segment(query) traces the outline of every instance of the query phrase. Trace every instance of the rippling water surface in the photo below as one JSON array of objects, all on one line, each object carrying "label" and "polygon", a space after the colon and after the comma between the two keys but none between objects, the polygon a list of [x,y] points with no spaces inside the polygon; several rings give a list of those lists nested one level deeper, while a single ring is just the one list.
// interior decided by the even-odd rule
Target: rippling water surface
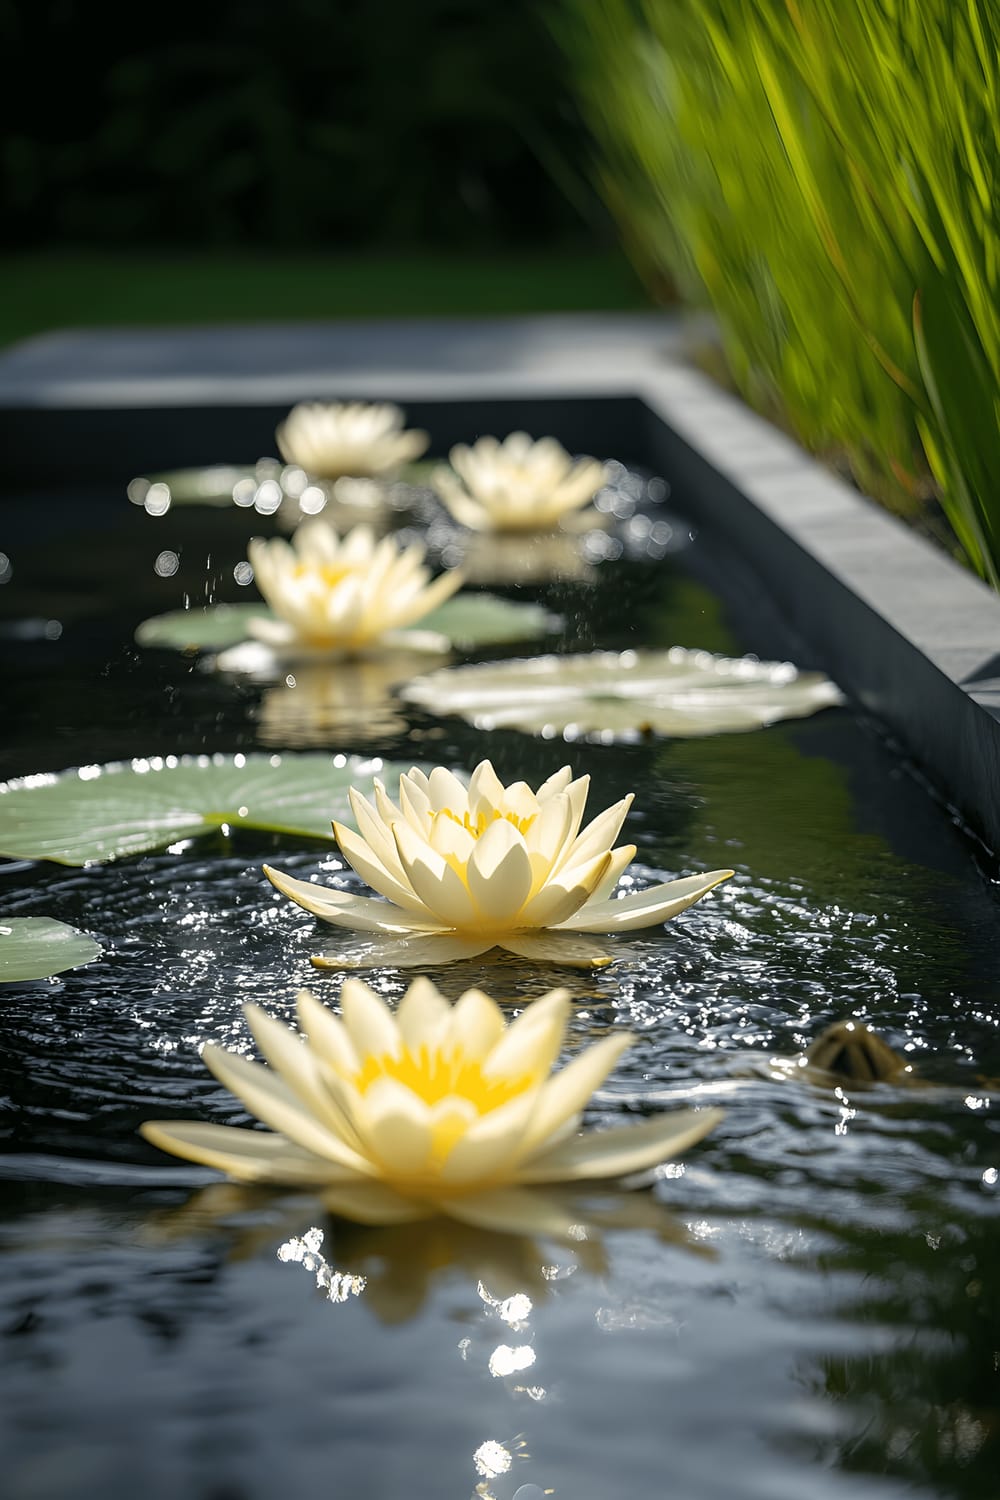
[{"label": "rippling water surface", "polygon": [[[135,1133],[142,1118],[174,1115],[243,1123],[241,1108],[205,1071],[197,1050],[206,1039],[249,1051],[239,1005],[252,999],[285,1017],[302,982],[335,1004],[339,983],[308,960],[337,941],[267,884],[260,863],[353,884],[330,846],[245,832],[99,868],[0,866],[0,914],[54,916],[91,930],[106,947],[99,962],[51,981],[4,987],[0,1079],[3,1190],[0,1390],[6,1496],[21,1500],[100,1495],[107,1500],[262,1500],[307,1488],[350,1497],[647,1500],[861,1500],[918,1495],[994,1500],[1000,1493],[998,898],[991,863],[912,777],[877,729],[843,709],[755,734],[607,747],[477,731],[385,700],[362,716],[325,697],[318,718],[292,689],[213,676],[185,658],[137,652],[130,635],[143,616],[207,598],[247,598],[233,577],[249,531],[274,525],[244,511],[175,510],[154,518],[113,493],[46,497],[48,541],[37,540],[38,502],[8,501],[10,579],[0,590],[0,641],[8,712],[1,767],[5,776],[144,754],[304,745],[469,767],[488,753],[504,780],[539,781],[564,762],[591,775],[594,810],[635,789],[628,829],[643,880],[732,864],[738,877],[669,926],[614,940],[618,962],[595,975],[573,974],[573,1045],[626,1025],[639,1037],[593,1105],[594,1124],[689,1102],[726,1107],[724,1124],[624,1212],[613,1194],[593,1201],[593,1229],[569,1247],[490,1235],[443,1222],[371,1231],[329,1220],[308,1195],[244,1192],[149,1148]],[[657,513],[591,546],[592,582],[562,578],[505,588],[564,616],[566,649],[677,644],[815,662],[718,546]],[[766,1058],[800,1053],[831,1019],[864,1019],[916,1066],[918,1085],[830,1090],[769,1073]],[[434,974],[449,997],[477,983],[514,1007],[566,977],[502,955]],[[403,979],[389,970],[373,981],[396,998]]]}]

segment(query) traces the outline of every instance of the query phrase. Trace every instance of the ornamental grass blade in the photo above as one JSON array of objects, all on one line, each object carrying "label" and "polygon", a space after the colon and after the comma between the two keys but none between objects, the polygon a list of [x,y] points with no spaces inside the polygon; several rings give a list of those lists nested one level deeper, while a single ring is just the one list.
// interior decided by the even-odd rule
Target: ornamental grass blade
[{"label": "ornamental grass blade", "polygon": [[92,962],[102,953],[101,945],[89,935],[61,921],[44,917],[0,918],[0,983],[44,979]]},{"label": "ornamental grass blade", "polygon": [[736,660],[676,647],[663,652],[603,652],[481,664],[443,670],[415,679],[402,690],[402,696],[438,714],[456,714],[480,729],[515,728],[531,733],[561,733],[568,738],[633,739],[648,734],[691,737],[761,728],[783,719],[803,717],[843,701],[837,688],[820,672],[799,673],[791,664]]},{"label": "ornamental grass blade", "polygon": [[143,759],[20,778],[0,785],[0,854],[13,858],[48,859],[65,865],[84,866],[158,849],[214,830],[242,827],[332,841],[331,818],[354,824],[347,793],[351,786],[371,794],[375,775],[391,781],[410,766],[352,757],[302,753],[278,755],[191,756]]}]

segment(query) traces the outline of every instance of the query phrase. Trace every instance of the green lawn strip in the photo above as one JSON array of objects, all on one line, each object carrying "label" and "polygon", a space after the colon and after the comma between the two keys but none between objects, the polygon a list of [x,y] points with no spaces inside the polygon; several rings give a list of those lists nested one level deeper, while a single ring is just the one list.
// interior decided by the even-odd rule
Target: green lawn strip
[{"label": "green lawn strip", "polygon": [[615,250],[577,250],[510,253],[488,257],[438,254],[298,255],[180,254],[68,252],[0,257],[6,293],[0,313],[0,344],[56,328],[88,326],[159,326],[211,323],[387,317],[483,316],[543,312],[641,309],[649,303],[623,255]]}]

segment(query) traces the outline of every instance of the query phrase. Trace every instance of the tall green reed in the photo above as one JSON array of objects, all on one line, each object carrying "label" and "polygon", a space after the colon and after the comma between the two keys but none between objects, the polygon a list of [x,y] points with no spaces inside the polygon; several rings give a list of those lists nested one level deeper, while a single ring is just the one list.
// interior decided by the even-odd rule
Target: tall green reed
[{"label": "tall green reed", "polygon": [[598,143],[598,178],[633,260],[649,282],[668,276],[689,300],[707,300],[716,312],[731,373],[750,400],[785,417],[811,447],[848,459],[861,485],[905,510],[930,470],[950,525],[974,568],[1000,588],[1000,242],[996,188],[1000,151],[1000,0],[562,0],[553,22],[576,71],[579,94]]}]

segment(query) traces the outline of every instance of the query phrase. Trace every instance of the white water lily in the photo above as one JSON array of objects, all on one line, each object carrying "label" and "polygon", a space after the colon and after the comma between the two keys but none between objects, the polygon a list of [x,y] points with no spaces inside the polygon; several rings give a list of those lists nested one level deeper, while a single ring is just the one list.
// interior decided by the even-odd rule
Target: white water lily
[{"label": "white water lily", "polygon": [[276,431],[276,440],[282,456],[316,478],[387,476],[420,456],[428,447],[429,435],[418,429],[405,430],[403,410],[391,403],[335,402],[331,403],[302,403],[294,407]]},{"label": "white water lily", "polygon": [[[301,523],[291,540],[253,538],[247,548],[259,590],[278,619],[252,619],[247,626],[254,636],[273,648],[303,648],[307,652],[356,654],[377,643],[402,644],[392,633],[415,623],[456,592],[463,580],[460,572],[451,569],[430,583],[430,572],[424,565],[425,548],[420,543],[401,548],[392,535],[377,541],[369,526],[357,526],[341,540],[328,522],[317,518]],[[420,648],[420,639],[411,632],[403,643],[411,649]],[[433,649],[447,648],[448,641],[434,637]]]},{"label": "white water lily", "polygon": [[145,1139],[173,1154],[219,1169],[240,1182],[292,1184],[322,1189],[327,1206],[361,1222],[403,1222],[441,1211],[470,1223],[510,1229],[537,1228],[545,1205],[525,1190],[534,1185],[601,1180],[643,1171],[674,1158],[705,1135],[721,1119],[721,1110],[687,1110],[608,1130],[577,1134],[585,1105],[634,1038],[618,1031],[589,1046],[550,1078],[563,1044],[569,1011],[568,993],[557,989],[530,1003],[508,1027],[496,1002],[472,989],[451,1006],[427,978],[412,983],[395,1013],[360,980],[346,980],[341,993],[342,1020],[305,989],[297,997],[298,1020],[309,1042],[253,1004],[243,1007],[251,1031],[270,1068],[208,1043],[202,1055],[210,1070],[270,1131],[251,1130],[197,1121],[149,1121],[140,1128]]},{"label": "white water lily", "polygon": [[380,781],[374,781],[374,804],[354,790],[349,794],[359,833],[333,822],[340,849],[358,874],[387,900],[382,901],[303,881],[264,866],[274,886],[307,910],[329,922],[383,938],[382,944],[364,957],[313,958],[319,967],[403,966],[471,958],[497,946],[526,958],[592,969],[612,962],[606,949],[580,934],[619,932],[655,926],[680,913],[734,873],[729,869],[691,876],[618,898],[611,893],[636,851],[633,844],[612,848],[633,799],[630,793],[580,830],[590,777],[574,778],[565,766],[534,792],[522,781],[505,788],[488,760],[474,769],[467,788],[445,767],[434,767],[429,776],[416,767],[399,778],[399,804],[392,803]]},{"label": "white water lily", "polygon": [[434,470],[430,479],[456,521],[476,531],[546,531],[558,526],[588,503],[607,480],[607,468],[592,457],[574,460],[554,438],[548,437],[535,442],[524,432],[513,432],[502,443],[493,437],[482,437],[472,446],[457,444],[449,454],[451,469],[443,466]]}]

